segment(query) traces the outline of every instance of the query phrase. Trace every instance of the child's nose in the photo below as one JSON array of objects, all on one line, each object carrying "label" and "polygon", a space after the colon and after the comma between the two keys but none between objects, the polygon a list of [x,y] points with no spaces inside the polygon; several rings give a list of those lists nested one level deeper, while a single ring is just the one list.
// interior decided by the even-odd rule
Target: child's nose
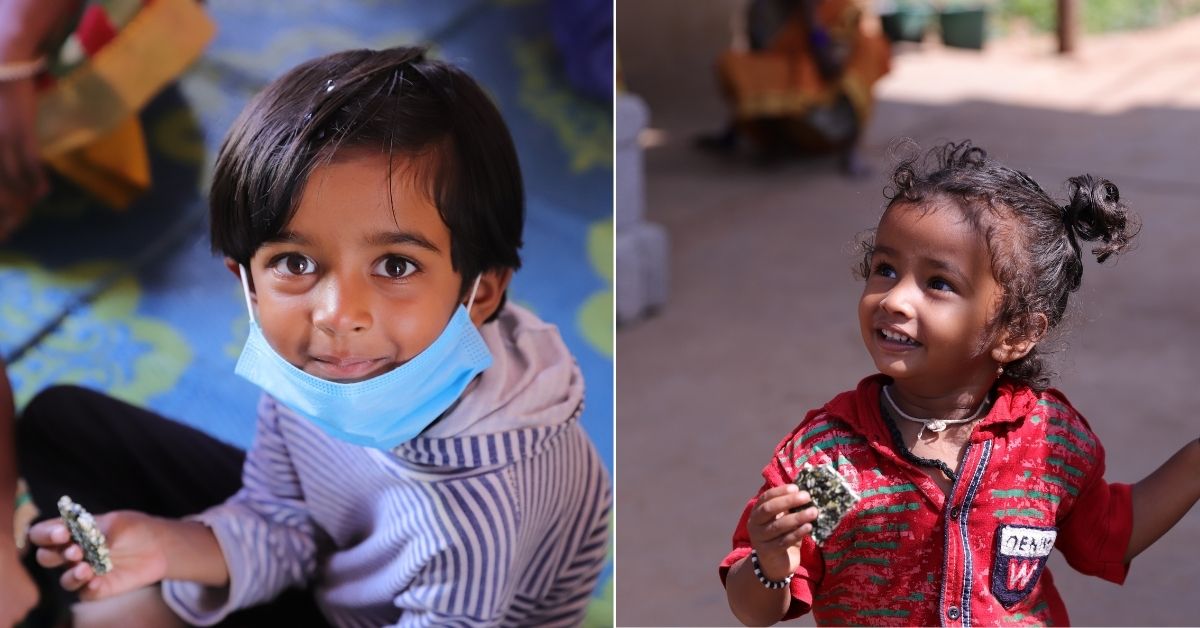
[{"label": "child's nose", "polygon": [[880,307],[886,312],[910,318],[915,315],[914,298],[914,287],[910,281],[900,281],[889,290],[880,301]]},{"label": "child's nose", "polygon": [[337,278],[331,277],[320,286],[316,304],[313,310],[313,323],[320,330],[333,335],[363,332],[370,328],[372,320],[369,304],[369,290],[354,278]]}]

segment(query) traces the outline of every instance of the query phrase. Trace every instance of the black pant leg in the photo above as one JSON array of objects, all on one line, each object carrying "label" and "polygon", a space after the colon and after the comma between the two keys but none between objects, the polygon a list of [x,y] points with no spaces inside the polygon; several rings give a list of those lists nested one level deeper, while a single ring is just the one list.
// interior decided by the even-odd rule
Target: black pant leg
[{"label": "black pant leg", "polygon": [[56,503],[60,495],[69,495],[94,514],[120,509],[133,509],[165,517],[184,517],[220,503],[239,489],[244,452],[197,430],[97,392],[73,386],[55,386],[40,393],[28,404],[17,423],[16,449],[20,474],[28,481],[33,498],[43,517],[57,516]]}]

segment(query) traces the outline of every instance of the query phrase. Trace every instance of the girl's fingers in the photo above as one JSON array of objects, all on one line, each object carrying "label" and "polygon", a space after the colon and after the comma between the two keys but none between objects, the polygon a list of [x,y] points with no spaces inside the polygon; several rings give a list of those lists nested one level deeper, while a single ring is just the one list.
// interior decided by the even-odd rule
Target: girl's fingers
[{"label": "girl's fingers", "polygon": [[816,508],[808,508],[798,513],[793,513],[782,516],[762,527],[761,533],[757,536],[764,542],[773,542],[782,536],[792,533],[802,526],[807,525],[817,518]]},{"label": "girl's fingers", "polygon": [[70,591],[75,591],[88,584],[95,575],[91,567],[86,563],[80,563],[66,570],[60,578],[60,583],[65,590]]},{"label": "girl's fingers", "polygon": [[812,524],[806,523],[793,531],[778,538],[774,542],[779,546],[785,548],[798,545],[802,542],[804,538],[810,535],[812,531]]},{"label": "girl's fingers", "polygon": [[94,578],[79,590],[79,596],[82,601],[91,601],[103,597],[102,588],[104,582],[98,578]]},{"label": "girl's fingers", "polygon": [[49,568],[53,568],[58,567],[68,562],[75,563],[83,560],[84,554],[82,548],[76,544],[72,544],[67,546],[62,546],[38,548],[35,558],[39,565]]},{"label": "girl's fingers", "polygon": [[63,565],[66,561],[62,553],[56,549],[38,548],[36,554],[36,562],[43,567],[50,568],[54,568]]},{"label": "girl's fingers", "polygon": [[758,500],[760,504],[771,499],[791,493],[799,492],[799,488],[793,484],[787,484],[785,485],[773,487],[765,491],[759,495]]},{"label": "girl's fingers", "polygon": [[80,563],[84,557],[84,553],[81,547],[76,544],[72,544],[65,547],[45,548],[38,548],[35,557],[38,564],[47,568],[55,568],[70,563]]},{"label": "girl's fingers", "polygon": [[[784,487],[780,487],[764,492],[758,503],[752,511],[748,522],[755,525],[767,525],[781,514],[811,502],[810,494],[806,491],[802,491],[793,485],[788,485]],[[774,495],[770,494],[780,488],[789,488],[794,490],[782,491]]]},{"label": "girl's fingers", "polygon": [[54,519],[41,522],[31,527],[28,536],[29,540],[38,546],[47,547],[60,546],[65,545],[71,541],[70,534],[66,526],[61,519]]},{"label": "girl's fingers", "polygon": [[794,514],[800,523],[811,523],[816,521],[819,516],[820,512],[817,508],[810,505],[811,506],[805,508]]}]

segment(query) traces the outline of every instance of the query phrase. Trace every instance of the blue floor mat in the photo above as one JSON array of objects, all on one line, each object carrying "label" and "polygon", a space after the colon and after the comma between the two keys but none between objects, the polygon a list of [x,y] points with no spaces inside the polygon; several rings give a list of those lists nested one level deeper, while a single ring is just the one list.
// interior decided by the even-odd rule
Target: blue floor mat
[{"label": "blue floor mat", "polygon": [[[62,323],[62,318],[79,304],[94,299],[110,282],[155,258],[170,254],[165,243],[178,237],[203,212],[200,191],[202,149],[193,138],[199,133],[199,122],[191,116],[178,90],[171,88],[152,102],[143,115],[151,147],[168,144],[167,137],[193,142],[193,155],[181,155],[181,150],[152,150],[151,169],[156,186],[127,210],[117,213],[101,208],[67,183],[56,179],[52,194],[35,209],[31,221],[0,249],[0,354],[14,358]],[[176,126],[190,135],[154,133],[164,119],[177,120]],[[19,381],[14,382],[23,400],[31,391]]]},{"label": "blue floor mat", "polygon": [[141,116],[152,156],[154,190],[123,214],[105,211],[62,183],[25,229],[0,249],[0,354],[15,358],[9,369],[20,406],[46,385],[71,382],[99,389],[193,426],[227,442],[246,448],[253,435],[257,389],[231,372],[249,327],[238,282],[209,251],[204,195],[216,150],[229,125],[255,91],[296,63],[340,49],[430,43],[434,55],[463,66],[493,95],[515,138],[524,174],[528,202],[523,267],[514,278],[510,297],[557,325],[584,372],[588,396],[582,421],[611,470],[613,462],[612,401],[612,134],[610,105],[581,98],[567,86],[550,35],[547,1],[404,2],[307,0],[284,3],[244,3],[228,0],[207,3],[219,33],[201,61],[175,86],[158,97]]}]

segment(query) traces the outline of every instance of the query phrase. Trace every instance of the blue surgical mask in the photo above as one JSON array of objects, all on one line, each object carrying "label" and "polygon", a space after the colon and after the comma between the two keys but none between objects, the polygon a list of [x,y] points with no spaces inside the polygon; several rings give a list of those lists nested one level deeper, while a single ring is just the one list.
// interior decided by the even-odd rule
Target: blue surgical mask
[{"label": "blue surgical mask", "polygon": [[362,446],[388,450],[417,436],[452,405],[476,376],[492,364],[491,354],[468,314],[479,283],[477,278],[466,308],[459,305],[444,330],[428,348],[395,369],[367,380],[353,383],[338,383],[318,378],[290,364],[269,345],[255,317],[250,300],[246,270],[241,268],[242,280],[250,315],[250,333],[234,372],[257,385],[280,402],[305,417],[332,437]]}]

